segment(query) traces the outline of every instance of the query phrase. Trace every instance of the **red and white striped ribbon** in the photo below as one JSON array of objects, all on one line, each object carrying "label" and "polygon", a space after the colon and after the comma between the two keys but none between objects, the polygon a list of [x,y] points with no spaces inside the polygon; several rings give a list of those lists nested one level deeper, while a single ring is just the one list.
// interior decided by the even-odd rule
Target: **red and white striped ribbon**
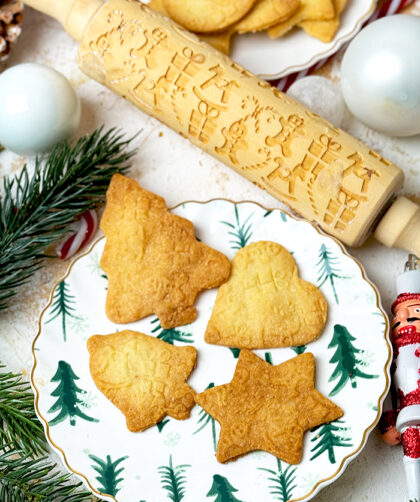
[{"label": "red and white striped ribbon", "polygon": [[[310,74],[322,67],[325,64],[335,57],[336,53],[344,50],[350,42],[348,42],[335,53],[326,58],[321,60],[314,65],[302,71],[290,74],[280,79],[272,80],[269,82],[281,91],[286,92],[291,85],[297,80]],[[377,7],[370,18],[363,24],[362,28],[368,24],[380,18],[398,13],[399,12],[410,4],[414,2],[414,0],[388,0]]]},{"label": "red and white striped ribbon", "polygon": [[95,232],[98,226],[98,217],[95,210],[89,210],[84,213],[81,216],[72,226],[74,231],[63,239],[57,246],[55,251],[57,256],[62,259],[66,259],[69,258],[87,244]]}]

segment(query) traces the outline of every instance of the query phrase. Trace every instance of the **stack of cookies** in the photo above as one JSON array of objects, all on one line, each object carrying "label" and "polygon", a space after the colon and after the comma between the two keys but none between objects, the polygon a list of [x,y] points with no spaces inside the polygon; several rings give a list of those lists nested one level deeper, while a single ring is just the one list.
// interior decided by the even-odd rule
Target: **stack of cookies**
[{"label": "stack of cookies", "polygon": [[302,354],[275,367],[253,354],[252,349],[286,347],[307,344],[319,337],[326,323],[327,305],[321,292],[312,284],[300,278],[294,259],[288,251],[278,243],[267,241],[255,242],[239,250],[231,263],[226,256],[196,239],[192,223],[169,212],[162,198],[144,190],[132,179],[117,174],[113,177],[107,195],[107,203],[101,224],[107,240],[100,263],[109,280],[105,311],[111,321],[125,324],[139,320],[153,313],[157,315],[163,328],[168,329],[192,322],[198,315],[194,304],[199,291],[220,286],[211,316],[204,335],[205,342],[241,349],[233,380],[229,383],[207,389],[198,394],[186,382],[197,363],[197,350],[193,347],[176,347],[152,336],[127,329],[116,333],[90,336],[87,344],[90,355],[90,372],[98,388],[125,415],[128,430],[138,432],[157,424],[167,415],[179,420],[188,418],[195,402],[222,425],[216,457],[222,463],[256,450],[264,450],[289,463],[300,463],[304,431],[342,416],[342,410],[315,389],[315,359],[311,353]]},{"label": "stack of cookies", "polygon": [[234,0],[230,1],[222,0],[150,0],[149,6],[159,12],[170,17],[179,24],[189,30],[198,34],[200,38],[225,53],[229,53],[231,37],[236,34],[254,33],[267,30],[269,37],[273,39],[283,36],[295,27],[302,28],[308,34],[324,42],[330,42],[334,37],[340,25],[340,16],[348,0]]}]

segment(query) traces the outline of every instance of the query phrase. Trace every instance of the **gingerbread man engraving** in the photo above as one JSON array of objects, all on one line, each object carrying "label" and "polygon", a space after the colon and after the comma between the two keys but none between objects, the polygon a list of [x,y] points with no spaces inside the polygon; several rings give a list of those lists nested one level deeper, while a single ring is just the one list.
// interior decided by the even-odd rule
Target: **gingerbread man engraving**
[{"label": "gingerbread man engraving", "polygon": [[240,150],[247,150],[248,146],[248,142],[244,139],[247,133],[247,128],[243,120],[239,120],[234,122],[229,128],[223,128],[222,133],[225,139],[225,141],[222,147],[215,147],[215,151],[219,154],[228,156],[230,161],[235,165],[239,165],[237,155]]}]

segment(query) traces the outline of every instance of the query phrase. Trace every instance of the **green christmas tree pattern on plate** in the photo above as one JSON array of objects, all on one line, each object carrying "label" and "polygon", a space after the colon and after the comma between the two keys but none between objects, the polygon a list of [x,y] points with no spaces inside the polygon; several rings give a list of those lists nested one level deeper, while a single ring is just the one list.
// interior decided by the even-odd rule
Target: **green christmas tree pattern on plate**
[{"label": "green christmas tree pattern on plate", "polygon": [[306,345],[302,345],[298,346],[293,346],[292,349],[297,355],[301,354],[305,352],[307,347]]},{"label": "green christmas tree pattern on plate", "polygon": [[100,484],[97,488],[100,492],[107,495],[116,496],[121,487],[117,486],[123,481],[123,477],[117,477],[124,471],[124,467],[117,468],[120,464],[129,457],[127,456],[122,457],[113,462],[112,462],[110,454],[106,456],[106,460],[103,460],[96,456],[90,454],[89,458],[95,462],[91,467],[100,475],[95,478]]},{"label": "green christmas tree pattern on plate", "polygon": [[159,432],[163,432],[162,431],[165,426],[170,420],[169,418],[166,418],[156,424],[157,427]]},{"label": "green christmas tree pattern on plate", "polygon": [[366,352],[354,346],[352,342],[356,341],[356,338],[352,336],[345,326],[338,324],[334,325],[334,333],[328,348],[336,348],[335,352],[329,362],[337,366],[329,378],[329,382],[339,379],[335,386],[329,395],[333,396],[340,392],[350,380],[352,388],[357,388],[357,378],[373,379],[378,377],[378,375],[373,375],[363,372],[360,368],[363,364],[360,357]]},{"label": "green christmas tree pattern on plate", "polygon": [[54,413],[59,411],[59,414],[48,423],[51,427],[69,418],[71,426],[76,426],[76,417],[92,422],[99,422],[99,420],[91,417],[84,413],[80,408],[86,405],[83,397],[86,393],[74,383],[80,378],[73,371],[71,365],[64,361],[59,361],[57,370],[54,376],[52,377],[51,382],[58,382],[58,386],[50,395],[58,398],[52,407],[51,406],[47,413]]},{"label": "green christmas tree pattern on plate", "polygon": [[[275,210],[269,212],[252,203],[230,203],[225,200],[209,204],[191,203],[173,210],[175,214],[190,219],[203,242],[227,254],[230,259],[245,245],[266,238],[277,242],[295,254],[302,278],[320,286],[330,298],[327,331],[313,344],[285,349],[258,350],[259,358],[275,364],[306,351],[314,352],[319,370],[317,377],[318,388],[326,395],[334,390],[345,413],[341,420],[306,433],[303,462],[293,467],[267,453],[261,452],[244,456],[237,462],[219,465],[214,455],[221,426],[199,406],[194,408],[190,419],[181,421],[166,417],[156,426],[135,435],[126,429],[123,416],[96,388],[88,370],[87,338],[94,333],[107,334],[117,330],[104,313],[107,281],[102,277],[98,264],[105,242],[104,238],[94,246],[95,262],[87,255],[77,260],[63,283],[55,288],[53,297],[41,320],[41,332],[33,348],[37,362],[32,380],[39,393],[39,414],[51,420],[50,439],[65,453],[70,465],[88,479],[90,485],[122,502],[190,502],[269,502],[311,498],[319,486],[330,483],[345,468],[347,456],[356,456],[377,414],[386,382],[386,362],[389,352],[384,333],[388,324],[381,311],[375,289],[364,278],[359,266],[331,240],[306,224]],[[162,329],[156,314],[130,325],[130,329],[142,332],[183,348],[194,343],[199,353],[198,366],[188,381],[195,391],[202,390],[211,382],[217,385],[229,382],[234,374],[239,349],[205,344],[203,337],[207,317],[211,313],[216,290],[201,293],[197,304],[200,314],[194,323],[169,330]]]},{"label": "green christmas tree pattern on plate", "polygon": [[273,484],[269,485],[270,494],[274,496],[275,500],[278,500],[282,502],[286,502],[291,499],[293,492],[297,485],[294,484],[296,467],[289,465],[284,469],[282,468],[282,464],[280,460],[276,458],[277,471],[266,468],[259,468],[259,470],[264,471],[270,474],[268,478]]},{"label": "green christmas tree pattern on plate", "polygon": [[339,275],[339,271],[337,269],[337,264],[338,258],[332,254],[332,253],[323,243],[320,248],[319,253],[319,260],[317,264],[318,270],[319,275],[317,279],[317,285],[319,289],[324,285],[327,280],[330,284],[333,291],[334,297],[337,304],[339,303],[338,297],[334,280],[337,279],[344,279],[346,276]]},{"label": "green christmas tree pattern on plate", "polygon": [[253,216],[253,213],[249,214],[247,218],[241,224],[238,210],[238,206],[235,204],[234,206],[235,222],[233,223],[225,221],[220,222],[232,229],[227,233],[234,238],[229,241],[232,250],[238,250],[246,246],[252,235],[252,225],[248,223],[249,219]]},{"label": "green christmas tree pattern on plate", "polygon": [[213,475],[213,482],[211,487],[208,493],[207,492],[207,497],[217,497],[211,502],[243,502],[235,497],[234,492],[239,491],[231,485],[227,478],[217,474]]},{"label": "green christmas tree pattern on plate", "polygon": [[[287,215],[282,211],[278,210],[278,212],[282,221],[285,222],[287,222]],[[273,210],[267,210],[263,216],[265,218],[269,216],[269,215],[273,213]]]},{"label": "green christmas tree pattern on plate", "polygon": [[61,322],[62,330],[64,341],[67,341],[67,326],[66,322],[68,317],[78,320],[81,320],[81,318],[74,314],[75,309],[73,305],[75,303],[74,296],[69,293],[69,288],[64,279],[63,281],[59,283],[53,297],[52,309],[50,312],[50,317],[47,322],[48,323],[61,316]]},{"label": "green christmas tree pattern on plate", "polygon": [[169,466],[160,466],[158,470],[160,474],[162,487],[167,491],[167,496],[174,502],[180,502],[184,498],[185,492],[186,477],[185,472],[188,467],[192,467],[188,464],[184,464],[176,466],[173,465],[172,456],[170,454],[169,461]]},{"label": "green christmas tree pattern on plate", "polygon": [[[198,424],[200,425],[198,429],[193,432],[193,436],[202,430],[207,426],[211,425],[212,436],[213,444],[213,448],[216,452],[217,448],[216,427],[215,420],[212,416],[207,413],[204,409],[200,408]],[[206,390],[214,387],[214,383],[212,381],[206,388]]]},{"label": "green christmas tree pattern on plate", "polygon": [[336,463],[336,458],[334,452],[334,448],[339,447],[349,447],[353,446],[351,439],[348,435],[349,431],[349,427],[344,426],[344,421],[340,420],[321,425],[313,429],[313,431],[318,433],[310,441],[316,443],[310,451],[315,453],[311,456],[310,460],[313,460],[325,452],[327,452],[330,463]]},{"label": "green christmas tree pattern on plate", "polygon": [[150,322],[155,325],[151,331],[153,334],[157,333],[156,337],[162,340],[173,345],[175,341],[186,343],[194,343],[194,341],[191,334],[180,330],[176,328],[167,329],[163,329],[160,324],[158,318],[155,318]]}]

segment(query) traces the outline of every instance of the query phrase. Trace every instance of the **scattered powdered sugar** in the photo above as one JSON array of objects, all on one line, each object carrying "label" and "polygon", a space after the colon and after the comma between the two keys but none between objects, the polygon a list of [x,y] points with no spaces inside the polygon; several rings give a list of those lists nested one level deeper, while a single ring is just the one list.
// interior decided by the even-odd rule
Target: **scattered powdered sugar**
[{"label": "scattered powdered sugar", "polygon": [[341,127],[346,111],[346,106],[339,86],[326,77],[318,76],[308,76],[298,80],[292,84],[287,92],[288,95],[297,101],[305,105],[313,111],[327,120],[337,127]]}]

